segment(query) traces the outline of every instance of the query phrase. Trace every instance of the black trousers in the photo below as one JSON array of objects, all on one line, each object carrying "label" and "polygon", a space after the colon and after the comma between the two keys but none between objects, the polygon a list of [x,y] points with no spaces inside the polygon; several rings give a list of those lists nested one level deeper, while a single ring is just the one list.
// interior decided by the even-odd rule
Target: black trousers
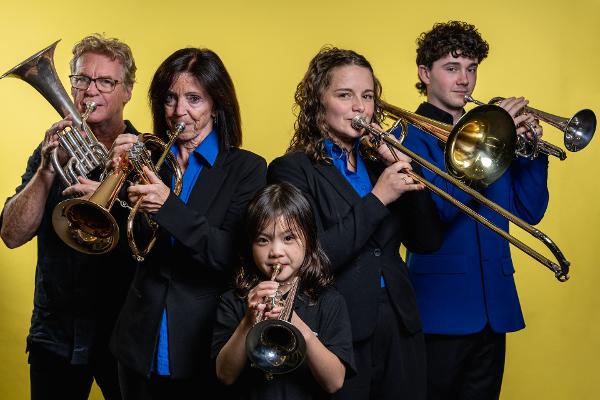
[{"label": "black trousers", "polygon": [[398,317],[394,312],[389,302],[386,290],[382,289],[380,294],[377,315],[377,323],[374,334],[366,340],[354,343],[354,353],[357,370],[357,375],[345,382],[341,390],[334,395],[335,399],[352,400],[385,399],[396,400],[400,399],[413,400],[421,400],[426,398],[426,368],[424,339],[422,333],[411,335],[405,332]]},{"label": "black trousers", "polygon": [[428,400],[490,400],[499,398],[501,388],[505,359],[506,337],[505,333],[494,333],[487,325],[483,331],[474,334],[453,336],[449,335],[425,335],[427,358],[427,364]]},{"label": "black trousers", "polygon": [[212,394],[216,393],[214,385],[211,388],[212,382],[208,384],[201,379],[188,379],[174,380],[167,376],[152,375],[147,377],[127,368],[123,364],[119,363],[118,372],[124,400],[176,400],[199,399]]},{"label": "black trousers", "polygon": [[97,354],[91,359],[89,364],[83,365],[73,365],[66,359],[33,343],[29,348],[30,380],[31,400],[52,400],[56,399],[67,400],[84,400],[88,399],[92,384],[95,379],[106,400],[121,400],[121,396],[118,381],[117,362],[107,349],[101,354]]}]

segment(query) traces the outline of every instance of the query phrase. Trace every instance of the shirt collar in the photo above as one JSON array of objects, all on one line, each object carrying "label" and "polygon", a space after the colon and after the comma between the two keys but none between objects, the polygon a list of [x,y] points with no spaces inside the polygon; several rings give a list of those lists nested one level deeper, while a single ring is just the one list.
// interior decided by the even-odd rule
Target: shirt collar
[{"label": "shirt collar", "polygon": [[[346,158],[346,155],[344,149],[332,140],[328,138],[324,140],[324,146],[325,150],[332,158],[339,159]],[[358,150],[359,142],[357,139],[354,146],[354,150]]]},{"label": "shirt collar", "polygon": [[452,115],[428,102],[423,102],[418,108],[416,112],[418,114],[447,124],[454,125],[454,120]]},{"label": "shirt collar", "polygon": [[[209,166],[213,167],[218,155],[219,149],[218,135],[215,130],[212,130],[206,138],[194,149],[194,153],[206,162]],[[171,148],[171,149],[175,156],[177,157],[179,150],[175,143]]]}]

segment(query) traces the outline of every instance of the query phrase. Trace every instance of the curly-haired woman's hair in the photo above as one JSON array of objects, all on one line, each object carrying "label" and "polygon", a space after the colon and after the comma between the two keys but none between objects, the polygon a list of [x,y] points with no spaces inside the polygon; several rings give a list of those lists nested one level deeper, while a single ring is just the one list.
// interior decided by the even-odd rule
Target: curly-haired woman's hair
[{"label": "curly-haired woman's hair", "polygon": [[91,53],[100,54],[114,60],[118,60],[123,66],[123,84],[131,89],[135,80],[135,72],[137,68],[129,47],[118,39],[112,38],[108,38],[96,32],[95,34],[85,37],[73,46],[73,57],[69,63],[71,69],[71,73],[74,74],[77,61],[80,57],[86,53]]},{"label": "curly-haired woman's hair", "polygon": [[379,122],[382,116],[381,103],[381,84],[375,76],[372,67],[365,57],[351,50],[340,49],[335,47],[325,46],[319,52],[310,62],[308,69],[303,78],[297,86],[295,94],[295,104],[294,108],[297,113],[297,118],[295,124],[295,131],[287,152],[300,151],[306,153],[314,162],[323,161],[327,162],[331,161],[324,151],[323,141],[330,137],[328,127],[325,121],[325,108],[322,102],[323,95],[331,82],[331,73],[335,68],[350,65],[354,65],[366,68],[373,74],[375,113],[372,120]]},{"label": "curly-haired woman's hair", "polygon": [[[332,283],[332,278],[329,271],[329,261],[318,240],[316,223],[312,208],[309,202],[299,189],[288,183],[280,183],[267,186],[257,193],[249,204],[246,216],[246,237],[249,250],[257,238],[266,227],[282,218],[285,229],[289,229],[303,246],[305,250],[304,259],[298,271],[301,292],[307,294],[311,300],[315,300],[320,291]],[[250,249],[245,255],[242,264],[235,277],[236,292],[241,298],[245,298],[250,290],[260,282],[265,280],[265,276],[253,262]]]},{"label": "curly-haired woman's hair", "polygon": [[[452,54],[453,58],[461,56],[476,59],[480,63],[487,57],[489,49],[488,43],[483,39],[474,25],[459,21],[450,21],[445,23],[436,23],[430,31],[421,33],[417,40],[417,53],[416,62],[417,66],[423,65],[430,69],[434,62],[448,54]],[[424,95],[428,93],[425,85],[421,80],[415,85],[419,92]]]},{"label": "curly-haired woman's hair", "polygon": [[164,105],[171,86],[179,74],[187,72],[192,75],[208,94],[213,102],[214,121],[213,126],[219,137],[219,144],[221,149],[227,149],[231,147],[240,147],[242,140],[241,121],[239,107],[233,82],[224,65],[218,55],[209,49],[193,48],[185,48],[176,51],[167,58],[159,67],[153,77],[148,93],[153,117],[154,132],[159,135],[164,135],[168,129]]}]

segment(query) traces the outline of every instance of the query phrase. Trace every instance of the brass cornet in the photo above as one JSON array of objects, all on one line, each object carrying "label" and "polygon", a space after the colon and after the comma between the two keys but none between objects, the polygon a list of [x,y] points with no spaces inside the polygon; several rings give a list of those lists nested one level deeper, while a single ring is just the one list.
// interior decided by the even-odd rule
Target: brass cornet
[{"label": "brass cornet", "polygon": [[[398,140],[391,133],[371,126],[360,114],[352,119],[352,124],[355,129],[364,129],[371,140],[372,145],[386,144],[390,149],[393,156],[398,158],[394,150],[402,152],[419,164],[453,184],[482,204],[510,221],[543,243],[554,255],[558,263],[553,262],[522,242],[495,225],[466,205],[457,200],[441,189],[412,171],[402,171],[414,180],[423,184],[434,193],[453,204],[470,217],[482,224],[551,270],[559,281],[566,281],[569,277],[569,263],[554,242],[542,232],[488,199],[452,175],[440,169],[403,145],[404,134]],[[438,134],[446,139],[445,157],[447,164],[449,159],[463,159],[461,152],[470,149],[486,148],[491,147],[485,144],[497,118],[501,121],[506,118],[505,125],[512,127],[509,136],[515,137],[515,127],[509,114],[498,106],[490,105],[482,105],[468,112],[460,119],[454,127],[447,125],[450,129],[444,133],[445,127],[440,124],[436,130]],[[393,107],[393,112],[397,117],[405,120],[404,124],[409,123],[432,134],[426,127],[433,120]],[[501,146],[507,154],[498,153],[501,159],[507,156],[514,156],[514,149],[510,146]],[[493,151],[474,158],[489,157],[489,163],[493,164],[497,162]],[[484,114],[491,113],[498,114],[491,118]],[[384,104],[384,109],[392,107]],[[500,108],[504,113],[497,113]],[[461,175],[460,169],[456,174]],[[469,166],[471,162],[464,165]]]},{"label": "brass cornet", "polygon": [[[589,109],[583,109],[570,118],[561,117],[527,106],[519,113],[526,113],[531,114],[536,118],[558,129],[564,133],[564,142],[566,149],[572,152],[576,152],[586,147],[592,139],[595,132],[596,124],[596,117],[593,111]],[[567,155],[563,149],[539,138],[534,131],[531,139],[524,135],[519,135],[517,143],[516,155],[532,159],[537,157],[539,153],[554,156],[562,160],[566,159]],[[466,94],[465,101],[481,105],[485,104]],[[488,104],[497,104],[506,98],[500,97],[495,97],[490,100]]]},{"label": "brass cornet", "polygon": [[[138,142],[128,153],[128,157],[122,160],[121,164],[108,173],[92,196],[87,200],[78,198],[65,200],[58,204],[53,211],[52,220],[54,228],[58,236],[68,245],[78,251],[89,254],[103,254],[113,249],[119,241],[119,226],[110,211],[119,194],[128,176],[133,172],[136,176],[135,180],[148,182],[142,171],[143,166],[147,166],[157,174],[164,161],[169,164],[175,175],[175,186],[173,191],[177,196],[181,192],[182,184],[182,173],[176,159],[169,150],[175,139],[186,128],[182,122],[176,126],[174,131],[168,134],[169,139],[168,143],[164,143],[154,135],[141,135]],[[140,251],[134,239],[133,228],[133,221],[140,204],[141,198],[130,211],[127,226],[129,245],[136,261],[142,261],[154,245],[158,227],[154,221],[147,219],[152,230],[151,237],[146,248]],[[151,159],[148,144],[157,147],[161,152],[158,162],[154,164]]]},{"label": "brass cornet", "polygon": [[0,79],[8,76],[18,78],[28,83],[40,93],[55,109],[62,118],[71,115],[73,126],[65,128],[59,135],[60,145],[69,156],[67,163],[62,167],[59,162],[58,148],[53,150],[51,158],[54,168],[63,184],[67,187],[78,183],[77,176],[88,176],[90,172],[98,167],[103,166],[108,154],[106,147],[98,141],[86,122],[87,118],[96,109],[96,104],[92,102],[86,104],[86,110],[83,116],[80,116],[76,108],[66,92],[57,75],[53,60],[55,48],[59,41],[57,41],[35,54],[2,75]]},{"label": "brass cornet", "polygon": [[[248,333],[246,337],[246,352],[252,366],[260,369],[266,373],[267,379],[272,379],[273,375],[291,372],[303,363],[306,353],[306,343],[302,334],[290,321],[293,305],[299,283],[299,278],[295,277],[284,304],[282,312],[277,319],[264,319],[264,311],[258,315],[255,324]],[[281,270],[281,265],[277,264],[273,268],[271,280],[274,280]],[[270,298],[267,307],[273,308],[276,304],[277,296]]]}]

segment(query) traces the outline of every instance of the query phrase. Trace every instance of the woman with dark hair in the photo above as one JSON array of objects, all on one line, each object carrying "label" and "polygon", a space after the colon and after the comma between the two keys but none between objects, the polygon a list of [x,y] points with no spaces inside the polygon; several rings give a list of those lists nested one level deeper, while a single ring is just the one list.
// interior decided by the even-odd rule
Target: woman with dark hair
[{"label": "woman with dark hair", "polygon": [[357,114],[376,124],[381,114],[380,102],[381,88],[368,61],[354,51],[325,47],[313,58],[303,79],[298,85],[295,96],[298,113],[293,139],[286,155],[274,160],[269,167],[268,178],[270,182],[288,182],[299,188],[308,198],[316,215],[320,241],[331,262],[337,288],[345,298],[350,315],[357,375],[346,382],[335,398],[350,399],[425,399],[425,359],[423,338],[413,290],[409,281],[407,267],[398,252],[401,244],[414,251],[425,252],[435,250],[441,243],[439,220],[432,200],[422,184],[413,181],[404,171],[414,168],[406,155],[396,153],[400,161],[395,161],[388,148],[377,149],[385,165],[362,159],[359,154],[359,139],[363,132],[354,128],[351,121]]},{"label": "woman with dark hair", "polygon": [[[246,220],[247,242],[251,255],[242,265],[236,277],[236,287],[223,295],[219,305],[213,339],[213,355],[216,359],[217,376],[224,384],[233,385],[235,394],[230,397],[240,399],[269,399],[273,400],[320,399],[340,389],[346,375],[353,375],[354,368],[350,322],[343,297],[332,287],[327,258],[318,241],[314,215],[310,204],[300,191],[291,184],[283,183],[268,186],[258,193],[249,206]],[[290,372],[268,378],[263,371],[253,367],[246,354],[246,342],[248,334],[262,314],[267,319],[277,319],[282,311],[281,303],[269,309],[265,300],[276,298],[288,301],[291,295],[294,300],[290,322],[300,331],[306,343],[305,359],[299,367]],[[278,265],[280,272],[272,279],[273,271]]]},{"label": "woman with dark hair", "polygon": [[[157,243],[144,262],[139,263],[134,280],[114,331],[112,348],[119,361],[119,375],[125,399],[159,399],[186,398],[207,392],[215,382],[214,364],[210,360],[211,335],[219,296],[226,288],[238,259],[239,234],[247,204],[254,195],[265,183],[266,163],[261,157],[239,148],[242,136],[239,109],[232,80],[218,56],[208,49],[187,48],[176,51],[161,64],[154,76],[149,91],[155,130],[159,135],[181,123],[185,125],[171,149],[183,174],[182,192],[178,197],[172,192],[173,180],[171,171],[166,168],[161,169],[161,179],[144,166],[149,183],[130,186],[128,192],[130,202],[134,203],[141,199],[140,209],[160,226]],[[122,137],[118,145],[121,152],[131,146],[130,138]]]}]

